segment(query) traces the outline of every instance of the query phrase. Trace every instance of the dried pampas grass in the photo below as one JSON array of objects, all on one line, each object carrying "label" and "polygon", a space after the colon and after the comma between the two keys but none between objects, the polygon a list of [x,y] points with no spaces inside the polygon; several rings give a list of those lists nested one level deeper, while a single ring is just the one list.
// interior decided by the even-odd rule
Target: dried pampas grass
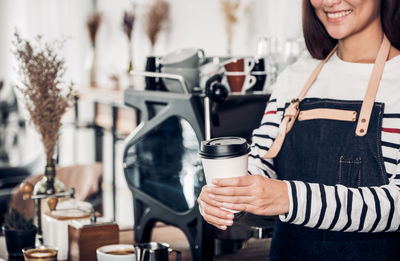
[{"label": "dried pampas grass", "polygon": [[128,38],[129,42],[131,41],[134,24],[135,20],[135,16],[134,11],[125,11],[124,13],[122,25],[124,33],[125,33]]},{"label": "dried pampas grass", "polygon": [[240,5],[240,0],[221,0],[221,4],[222,10],[225,20],[225,28],[227,36],[228,52],[228,54],[231,54],[232,47],[233,33],[233,27],[238,21],[237,13]]},{"label": "dried pampas grass", "polygon": [[102,13],[98,12],[96,12],[88,16],[86,23],[90,39],[92,46],[96,45],[95,44],[97,33],[101,23],[102,19]]},{"label": "dried pampas grass", "polygon": [[146,22],[145,24],[146,28],[145,27],[146,34],[151,44],[152,50],[157,42],[157,38],[159,33],[162,29],[164,23],[167,19],[169,14],[169,3],[164,0],[156,0],[152,6],[150,8],[147,15]]},{"label": "dried pampas grass", "polygon": [[61,125],[61,118],[66,111],[72,104],[73,95],[72,90],[72,83],[66,84],[62,81],[65,71],[64,60],[57,55],[55,43],[43,43],[42,38],[37,36],[35,45],[31,44],[28,40],[22,39],[18,33],[15,33],[15,39],[13,42],[15,48],[14,52],[18,62],[22,85],[17,87],[24,95],[26,107],[30,114],[32,122],[41,136],[46,154],[47,161],[50,161],[54,155],[55,147],[59,137],[59,132]]}]

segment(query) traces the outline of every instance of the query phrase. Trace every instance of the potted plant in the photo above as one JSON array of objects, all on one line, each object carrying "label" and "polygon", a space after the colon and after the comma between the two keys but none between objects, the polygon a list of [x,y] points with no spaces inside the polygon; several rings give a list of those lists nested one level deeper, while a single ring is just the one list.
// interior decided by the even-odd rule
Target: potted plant
[{"label": "potted plant", "polygon": [[22,249],[26,247],[35,246],[35,240],[37,231],[37,227],[33,223],[32,218],[28,219],[23,216],[20,212],[13,208],[10,208],[9,212],[5,216],[5,220],[2,230],[5,237],[6,245],[9,257],[23,256]]}]

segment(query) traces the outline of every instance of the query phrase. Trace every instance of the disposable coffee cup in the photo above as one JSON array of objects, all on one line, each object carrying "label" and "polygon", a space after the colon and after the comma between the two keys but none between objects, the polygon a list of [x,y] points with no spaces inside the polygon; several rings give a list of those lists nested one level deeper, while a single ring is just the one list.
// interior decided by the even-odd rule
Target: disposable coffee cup
[{"label": "disposable coffee cup", "polygon": [[[246,176],[248,172],[248,154],[250,151],[250,146],[244,138],[236,137],[220,137],[218,138],[214,138],[206,141],[202,141],[199,152],[201,159],[206,179],[207,185],[214,186],[211,181],[216,178],[228,178]],[[224,209],[237,214],[239,211]]]}]

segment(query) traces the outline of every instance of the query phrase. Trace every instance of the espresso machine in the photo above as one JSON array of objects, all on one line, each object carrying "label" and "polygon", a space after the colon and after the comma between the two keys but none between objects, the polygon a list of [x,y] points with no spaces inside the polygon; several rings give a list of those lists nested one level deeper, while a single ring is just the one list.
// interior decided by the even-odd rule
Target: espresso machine
[{"label": "espresso machine", "polygon": [[207,89],[196,92],[186,90],[184,78],[174,75],[146,72],[133,72],[135,75],[160,78],[167,77],[180,81],[185,91],[181,93],[149,90],[140,91],[129,88],[124,93],[124,104],[137,110],[141,120],[137,128],[126,138],[123,159],[125,177],[133,197],[135,242],[140,243],[150,242],[151,232],[157,221],[180,228],[187,238],[191,249],[193,261],[213,260],[214,255],[234,252],[242,247],[243,243],[253,237],[264,238],[271,235],[274,222],[274,217],[261,217],[245,214],[226,231],[218,230],[204,221],[198,209],[197,198],[206,181],[198,152],[200,142],[211,137],[230,136],[245,137],[250,144],[252,130],[258,127],[270,95],[264,93],[244,94],[230,94],[221,83],[222,75],[215,75],[207,82]]}]

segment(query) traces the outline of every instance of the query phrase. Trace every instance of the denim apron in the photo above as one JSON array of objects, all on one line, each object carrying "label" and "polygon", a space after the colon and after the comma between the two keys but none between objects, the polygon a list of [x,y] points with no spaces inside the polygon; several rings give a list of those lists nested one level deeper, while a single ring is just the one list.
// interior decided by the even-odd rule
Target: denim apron
[{"label": "denim apron", "polygon": [[[279,178],[285,180],[300,180],[306,182],[323,184],[332,186],[338,184],[348,187],[354,187],[379,186],[388,184],[388,181],[382,156],[381,141],[382,118],[385,104],[374,102],[371,110],[368,131],[362,136],[355,135],[357,124],[355,118],[359,117],[363,101],[349,101],[313,98],[305,98],[299,104],[300,115],[287,135],[274,161]],[[278,221],[275,227],[272,240],[269,260],[400,260],[400,233],[370,233],[342,232],[350,226],[350,222],[340,232],[304,227],[309,219],[309,209],[307,209],[305,220],[302,225],[296,225],[284,222]],[[357,115],[354,119],[344,120],[330,119],[318,116],[303,120],[300,117],[302,112],[312,111],[316,109],[328,109],[350,111]],[[359,229],[362,229],[365,216],[365,212],[361,217]],[[334,221],[339,218],[339,213],[335,213]],[[319,226],[322,221],[320,217]]]}]

